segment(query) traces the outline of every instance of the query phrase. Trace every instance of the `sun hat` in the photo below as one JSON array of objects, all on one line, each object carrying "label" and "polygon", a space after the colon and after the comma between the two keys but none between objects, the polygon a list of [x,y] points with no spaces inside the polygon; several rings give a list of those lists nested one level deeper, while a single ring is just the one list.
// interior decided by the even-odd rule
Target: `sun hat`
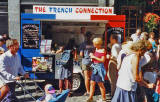
[{"label": "sun hat", "polygon": [[55,93],[55,89],[54,88],[51,84],[47,84],[45,87],[45,91],[46,90],[51,94]]}]

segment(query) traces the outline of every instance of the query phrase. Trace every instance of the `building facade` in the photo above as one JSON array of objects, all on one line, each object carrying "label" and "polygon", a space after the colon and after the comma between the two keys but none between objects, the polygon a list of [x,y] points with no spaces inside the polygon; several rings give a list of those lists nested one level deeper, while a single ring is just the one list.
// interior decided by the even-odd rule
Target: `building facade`
[{"label": "building facade", "polygon": [[0,3],[0,34],[4,33],[8,33],[8,4],[7,0],[1,0]]}]

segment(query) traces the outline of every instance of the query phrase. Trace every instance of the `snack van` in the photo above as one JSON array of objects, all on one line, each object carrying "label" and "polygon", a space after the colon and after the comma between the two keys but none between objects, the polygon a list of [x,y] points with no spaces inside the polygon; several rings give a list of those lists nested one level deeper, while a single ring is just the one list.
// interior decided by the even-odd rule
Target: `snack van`
[{"label": "snack van", "polygon": [[[30,77],[34,79],[38,79],[51,80],[58,79],[57,74],[58,76],[58,68],[60,64],[59,60],[61,55],[53,53],[58,49],[58,46],[65,45],[70,38],[76,38],[80,33],[84,33],[87,31],[93,32],[93,37],[102,37],[104,41],[104,46],[107,50],[107,47],[111,33],[116,33],[119,38],[119,42],[123,42],[125,38],[125,15],[118,15],[114,14],[114,7],[98,7],[64,6],[47,6],[33,5],[33,13],[21,13],[21,42],[20,53],[22,61],[22,65],[24,66],[24,70],[30,73]],[[83,74],[81,68],[81,59],[74,61],[73,80],[73,90],[78,90],[83,84]],[[108,60],[105,64],[107,70]],[[106,78],[107,81],[107,75]],[[77,41],[79,40],[74,40]]]}]

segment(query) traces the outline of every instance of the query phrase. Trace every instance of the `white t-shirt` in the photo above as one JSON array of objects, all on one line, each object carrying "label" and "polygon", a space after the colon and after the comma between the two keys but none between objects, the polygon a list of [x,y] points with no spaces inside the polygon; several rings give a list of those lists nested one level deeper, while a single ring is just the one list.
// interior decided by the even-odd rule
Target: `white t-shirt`
[{"label": "white t-shirt", "polygon": [[[119,74],[117,82],[117,86],[125,90],[130,91],[136,91],[137,85],[137,83],[134,78],[133,75],[132,69],[133,69],[131,62],[132,58],[135,57],[135,54],[129,54],[131,55],[127,55],[126,58],[125,56],[121,65],[121,67],[118,74]],[[145,56],[144,54],[143,58],[140,59],[139,64],[139,69],[150,61],[150,57],[147,52],[146,54],[145,52]]]},{"label": "white t-shirt", "polygon": [[133,68],[131,62],[132,58],[135,57],[135,54],[131,54],[131,55],[126,56],[123,60],[121,67],[118,73],[118,77],[116,86],[122,89],[129,91],[136,91],[137,86],[137,82],[135,80],[133,76],[132,70]]},{"label": "white t-shirt", "polygon": [[124,58],[127,54],[124,50],[121,50],[118,55],[117,60],[117,69],[119,70],[123,59],[122,60],[122,56]]},{"label": "white t-shirt", "polygon": [[140,40],[140,34],[138,37],[136,34],[132,34],[131,37],[134,43],[135,42]]},{"label": "white t-shirt", "polygon": [[121,49],[121,48],[120,44],[117,43],[113,45],[111,51],[111,56],[112,56],[117,59],[119,53]]},{"label": "white t-shirt", "polygon": [[78,45],[82,44],[85,40],[85,38],[83,34],[75,34],[75,39],[76,45]]}]

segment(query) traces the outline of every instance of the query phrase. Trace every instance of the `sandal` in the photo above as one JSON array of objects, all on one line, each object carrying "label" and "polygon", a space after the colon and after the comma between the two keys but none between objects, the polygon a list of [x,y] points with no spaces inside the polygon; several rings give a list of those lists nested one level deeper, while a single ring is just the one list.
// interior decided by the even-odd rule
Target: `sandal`
[{"label": "sandal", "polygon": [[94,102],[92,98],[91,100],[90,98],[85,101],[87,102]]}]

